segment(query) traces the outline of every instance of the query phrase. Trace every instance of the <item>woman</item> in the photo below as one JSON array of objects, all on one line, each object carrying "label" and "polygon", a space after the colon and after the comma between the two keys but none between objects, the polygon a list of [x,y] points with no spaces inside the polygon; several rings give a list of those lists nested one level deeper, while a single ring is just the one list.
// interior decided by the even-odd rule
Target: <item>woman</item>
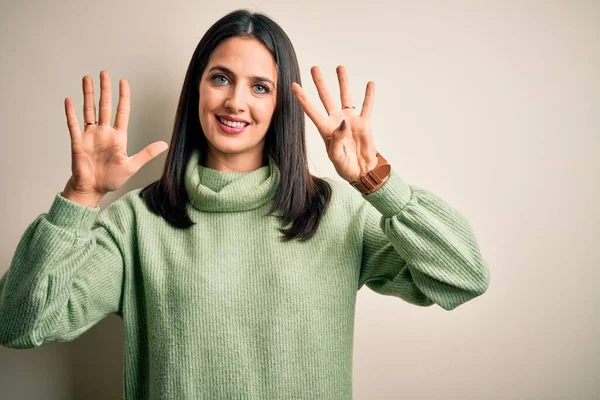
[{"label": "woman", "polygon": [[[23,235],[9,269],[0,282],[0,344],[23,349],[76,338],[108,314],[115,313],[123,319],[125,334],[124,398],[131,399],[350,399],[352,395],[352,347],[356,293],[364,284],[380,294],[396,296],[421,307],[436,304],[448,310],[482,294],[489,285],[489,272],[467,219],[432,192],[405,183],[375,150],[370,121],[375,86],[369,82],[360,112],[355,108],[344,67],[338,67],[341,105],[329,94],[318,67],[311,71],[326,113],[321,112],[304,96],[294,49],[284,31],[265,15],[236,10],[216,22],[202,38],[192,58],[182,90],[163,177],[145,188],[131,191],[100,213],[98,202],[107,192],[119,189],[140,167],[167,148],[166,142],[155,142],[130,158],[126,152],[129,87],[122,79],[114,127],[110,127],[110,77],[102,71],[99,113],[97,122],[91,78],[83,79],[85,130],[81,133],[71,98],[64,101],[72,145],[72,175],[63,191],[57,193],[49,212],[36,218]],[[311,176],[307,168],[303,111],[313,120],[322,136],[329,156],[343,182]]]}]

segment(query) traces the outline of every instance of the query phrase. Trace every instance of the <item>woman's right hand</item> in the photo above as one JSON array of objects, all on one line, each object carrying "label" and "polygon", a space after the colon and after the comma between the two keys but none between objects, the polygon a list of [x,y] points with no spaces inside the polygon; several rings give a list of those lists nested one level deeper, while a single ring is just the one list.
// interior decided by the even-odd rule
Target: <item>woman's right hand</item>
[{"label": "woman's right hand", "polygon": [[85,125],[81,133],[72,98],[65,98],[65,111],[71,139],[72,161],[72,175],[62,193],[63,197],[90,207],[95,207],[106,193],[117,190],[146,163],[167,149],[168,143],[161,141],[152,143],[133,156],[127,155],[127,129],[130,112],[130,89],[127,80],[119,80],[119,98],[114,126],[110,126],[111,118],[111,81],[107,71],[100,71],[100,83],[99,116],[97,120],[92,77],[84,76],[82,81],[84,102],[83,109],[84,123],[98,121],[97,125]]}]

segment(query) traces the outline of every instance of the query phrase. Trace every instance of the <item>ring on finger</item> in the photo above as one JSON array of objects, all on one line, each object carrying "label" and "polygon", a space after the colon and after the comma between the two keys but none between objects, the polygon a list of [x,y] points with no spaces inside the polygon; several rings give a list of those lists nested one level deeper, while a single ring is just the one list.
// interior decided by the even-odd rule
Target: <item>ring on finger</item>
[{"label": "ring on finger", "polygon": [[98,121],[95,121],[91,122],[87,122],[86,121],[85,126],[98,124]]}]

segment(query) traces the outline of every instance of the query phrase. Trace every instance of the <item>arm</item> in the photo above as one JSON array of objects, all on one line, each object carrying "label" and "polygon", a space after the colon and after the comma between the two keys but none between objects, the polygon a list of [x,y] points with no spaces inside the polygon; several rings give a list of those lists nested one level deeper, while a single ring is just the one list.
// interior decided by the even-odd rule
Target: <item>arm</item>
[{"label": "arm", "polygon": [[111,223],[109,216],[123,218],[122,205],[113,203],[99,216],[99,207],[90,208],[68,200],[58,193],[48,213],[38,216],[28,227],[20,240],[8,270],[0,280],[0,344],[7,347],[20,348],[31,348],[54,342],[73,340],[110,313],[120,313],[123,278],[123,257],[115,239],[108,227]]},{"label": "arm", "polygon": [[365,285],[377,293],[399,297],[410,303],[422,306],[429,306],[435,303],[447,310],[451,310],[463,303],[484,293],[489,285],[489,268],[481,254],[471,226],[460,213],[430,191],[406,183],[392,170],[389,180],[373,194],[361,196],[365,199],[365,219],[363,233],[363,250],[359,289]]}]

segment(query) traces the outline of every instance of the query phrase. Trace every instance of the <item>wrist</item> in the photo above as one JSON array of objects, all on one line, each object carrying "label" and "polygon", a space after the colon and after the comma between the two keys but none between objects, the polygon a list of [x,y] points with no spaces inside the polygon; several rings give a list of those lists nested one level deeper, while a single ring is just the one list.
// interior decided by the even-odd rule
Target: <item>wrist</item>
[{"label": "wrist", "polygon": [[93,208],[97,207],[100,201],[103,197],[103,195],[98,193],[83,193],[76,190],[71,186],[69,181],[61,193],[61,196],[67,199],[80,205],[88,207]]},{"label": "wrist", "polygon": [[370,194],[376,191],[386,183],[391,173],[391,166],[383,156],[378,152],[376,153],[377,159],[377,163],[373,169],[369,171],[366,175],[350,183],[355,189],[364,194]]}]

